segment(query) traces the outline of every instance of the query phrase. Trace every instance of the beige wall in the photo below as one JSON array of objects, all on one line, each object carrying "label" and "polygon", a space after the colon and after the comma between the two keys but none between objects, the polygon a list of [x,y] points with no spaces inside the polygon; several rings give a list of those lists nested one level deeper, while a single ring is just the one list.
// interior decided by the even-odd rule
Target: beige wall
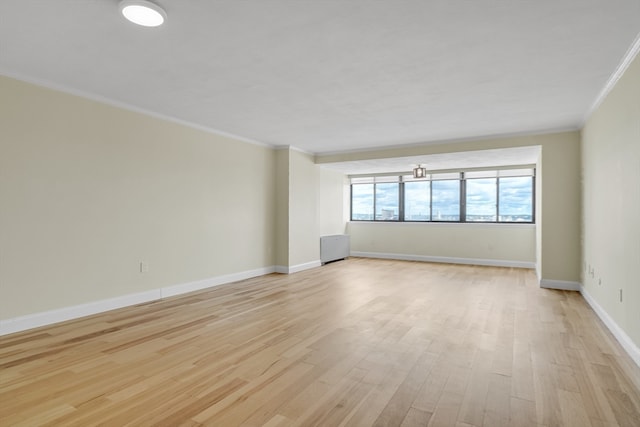
[{"label": "beige wall", "polygon": [[319,261],[319,230],[317,204],[318,192],[318,168],[314,163],[312,156],[296,150],[290,150],[290,166],[289,225],[289,267]]},{"label": "beige wall", "polygon": [[[584,256],[582,280],[586,291],[633,341],[636,347],[640,347],[640,277],[638,270],[640,263],[640,56],[637,56],[602,104],[588,120],[582,132],[583,206],[582,212]],[[622,303],[619,297],[620,288],[623,294]]]},{"label": "beige wall", "polygon": [[367,252],[422,257],[449,258],[453,261],[459,260],[478,261],[502,261],[504,265],[534,266],[535,262],[535,226],[514,224],[504,225],[482,224],[447,224],[389,223],[357,222],[349,222],[348,229],[351,239],[351,250],[357,252]]},{"label": "beige wall", "polygon": [[541,170],[539,191],[541,213],[539,214],[538,223],[541,227],[541,251],[540,268],[542,280],[580,282],[580,261],[581,257],[580,234],[581,199],[580,162],[580,139],[579,132],[572,132],[564,135],[564,139],[542,144],[541,160],[540,164]]},{"label": "beige wall", "polygon": [[[275,259],[275,150],[250,144],[6,78],[0,77],[0,271],[0,318],[5,319],[228,274],[273,266]],[[149,265],[148,273],[139,273],[141,260]],[[249,169],[251,174],[239,173]]]},{"label": "beige wall", "polygon": [[288,149],[280,149],[276,151],[276,210],[275,237],[276,257],[275,259],[276,265],[284,267],[289,265],[289,195],[290,191],[289,178],[289,164],[290,150]]},{"label": "beige wall", "polygon": [[[288,211],[287,219],[288,223],[287,227],[287,264],[277,264],[288,269],[319,262],[320,257],[319,250],[319,240],[322,235],[344,233],[346,220],[343,216],[343,195],[344,175],[333,171],[323,169],[315,164],[313,156],[294,149],[285,149],[279,156],[288,159],[289,180],[286,186],[288,192],[286,203]],[[279,200],[279,206],[283,206],[284,202]],[[280,183],[279,190],[285,186]]]},{"label": "beige wall", "polygon": [[[527,146],[541,146],[541,156],[538,167],[537,210],[537,230],[536,247],[527,249],[527,253],[538,253],[537,266],[541,280],[578,283],[580,276],[580,138],[579,131],[557,133],[442,144],[438,144],[323,156],[319,156],[315,159],[318,164],[333,162],[409,156],[424,154],[432,154]],[[379,233],[373,240],[377,242],[388,242],[388,246],[357,246],[364,252],[393,252],[393,241],[386,239],[386,226],[373,229],[367,229],[367,233]],[[437,242],[444,237],[430,234],[435,228],[425,228],[421,233]],[[489,258],[494,255],[486,251],[477,253],[478,257]],[[359,244],[368,240],[352,235],[352,239]],[[499,241],[501,237],[497,235],[491,239]],[[523,241],[516,244],[522,248]]]},{"label": "beige wall", "polygon": [[343,174],[335,171],[325,169],[317,166],[318,176],[317,186],[318,190],[317,214],[319,231],[319,236],[339,234],[344,234],[348,216],[350,199],[345,197],[345,184],[348,191],[347,177]]}]

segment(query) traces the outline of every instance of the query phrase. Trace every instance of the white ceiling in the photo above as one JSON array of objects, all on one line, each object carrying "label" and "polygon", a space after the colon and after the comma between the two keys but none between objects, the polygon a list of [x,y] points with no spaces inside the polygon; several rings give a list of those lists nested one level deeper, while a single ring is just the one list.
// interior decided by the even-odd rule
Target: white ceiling
[{"label": "white ceiling", "polygon": [[374,1],[366,0],[158,0],[169,16],[165,26],[153,29],[134,26],[118,14],[118,0],[0,0],[0,72],[4,74],[66,90],[274,146],[292,146],[316,154],[487,136],[578,128],[600,92],[640,32],[640,0],[557,0],[553,1],[457,0]]}]

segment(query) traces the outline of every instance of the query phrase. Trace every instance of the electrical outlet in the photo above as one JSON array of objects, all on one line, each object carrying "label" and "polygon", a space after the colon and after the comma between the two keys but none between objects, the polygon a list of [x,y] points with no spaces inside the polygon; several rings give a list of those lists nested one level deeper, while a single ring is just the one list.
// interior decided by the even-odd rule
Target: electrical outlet
[{"label": "electrical outlet", "polygon": [[144,262],[140,262],[140,273],[147,273],[149,271],[149,267],[148,263]]}]

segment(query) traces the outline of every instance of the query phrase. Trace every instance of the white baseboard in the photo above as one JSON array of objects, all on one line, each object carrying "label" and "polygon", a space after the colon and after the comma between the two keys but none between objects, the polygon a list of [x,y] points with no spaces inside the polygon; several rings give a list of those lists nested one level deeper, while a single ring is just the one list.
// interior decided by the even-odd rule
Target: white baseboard
[{"label": "white baseboard", "polygon": [[165,298],[237,281],[272,273],[276,270],[274,266],[225,275],[197,281],[175,285],[148,291],[111,298],[63,308],[8,319],[0,320],[0,336],[87,316],[112,310]]},{"label": "white baseboard", "polygon": [[430,262],[473,265],[522,268],[535,269],[535,262],[488,259],[464,258],[451,257],[431,256],[403,254],[353,251],[349,254],[354,257],[375,258]]},{"label": "white baseboard", "polygon": [[300,264],[293,266],[287,267],[289,266],[275,266],[275,272],[285,274],[290,274],[300,272],[305,270],[314,268],[319,267],[322,265],[320,260],[316,260],[311,262]]},{"label": "white baseboard", "polygon": [[0,320],[0,336],[74,319],[99,313],[124,307],[156,300],[162,298],[162,293],[161,289],[154,290],[120,296],[116,297],[48,311],[26,315],[8,319]]},{"label": "white baseboard", "polygon": [[581,285],[579,290],[584,298],[598,316],[637,365],[640,367],[640,349],[609,315],[586,290],[584,286]]},{"label": "white baseboard", "polygon": [[216,286],[223,284],[235,282],[272,273],[276,271],[275,267],[271,266],[237,273],[230,274],[192,282],[166,287],[161,289],[162,298],[164,298],[200,290]]},{"label": "white baseboard", "polygon": [[315,260],[317,261],[314,261],[289,267],[289,273],[294,273],[314,268],[319,267],[322,265],[320,260]]},{"label": "white baseboard", "polygon": [[581,284],[579,282],[567,281],[556,280],[546,279],[540,279],[539,283],[542,288],[561,290],[580,291]]}]

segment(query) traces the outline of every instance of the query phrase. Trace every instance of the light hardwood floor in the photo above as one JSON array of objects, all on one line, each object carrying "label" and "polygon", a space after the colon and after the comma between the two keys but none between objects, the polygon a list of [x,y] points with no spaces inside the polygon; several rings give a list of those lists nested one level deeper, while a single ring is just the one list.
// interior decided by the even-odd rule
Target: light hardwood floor
[{"label": "light hardwood floor", "polygon": [[527,270],[353,258],[292,275],[270,275],[8,336],[0,340],[0,424],[4,426],[176,425],[255,426],[511,426],[640,426],[640,372],[578,293],[539,289],[533,271]]}]

